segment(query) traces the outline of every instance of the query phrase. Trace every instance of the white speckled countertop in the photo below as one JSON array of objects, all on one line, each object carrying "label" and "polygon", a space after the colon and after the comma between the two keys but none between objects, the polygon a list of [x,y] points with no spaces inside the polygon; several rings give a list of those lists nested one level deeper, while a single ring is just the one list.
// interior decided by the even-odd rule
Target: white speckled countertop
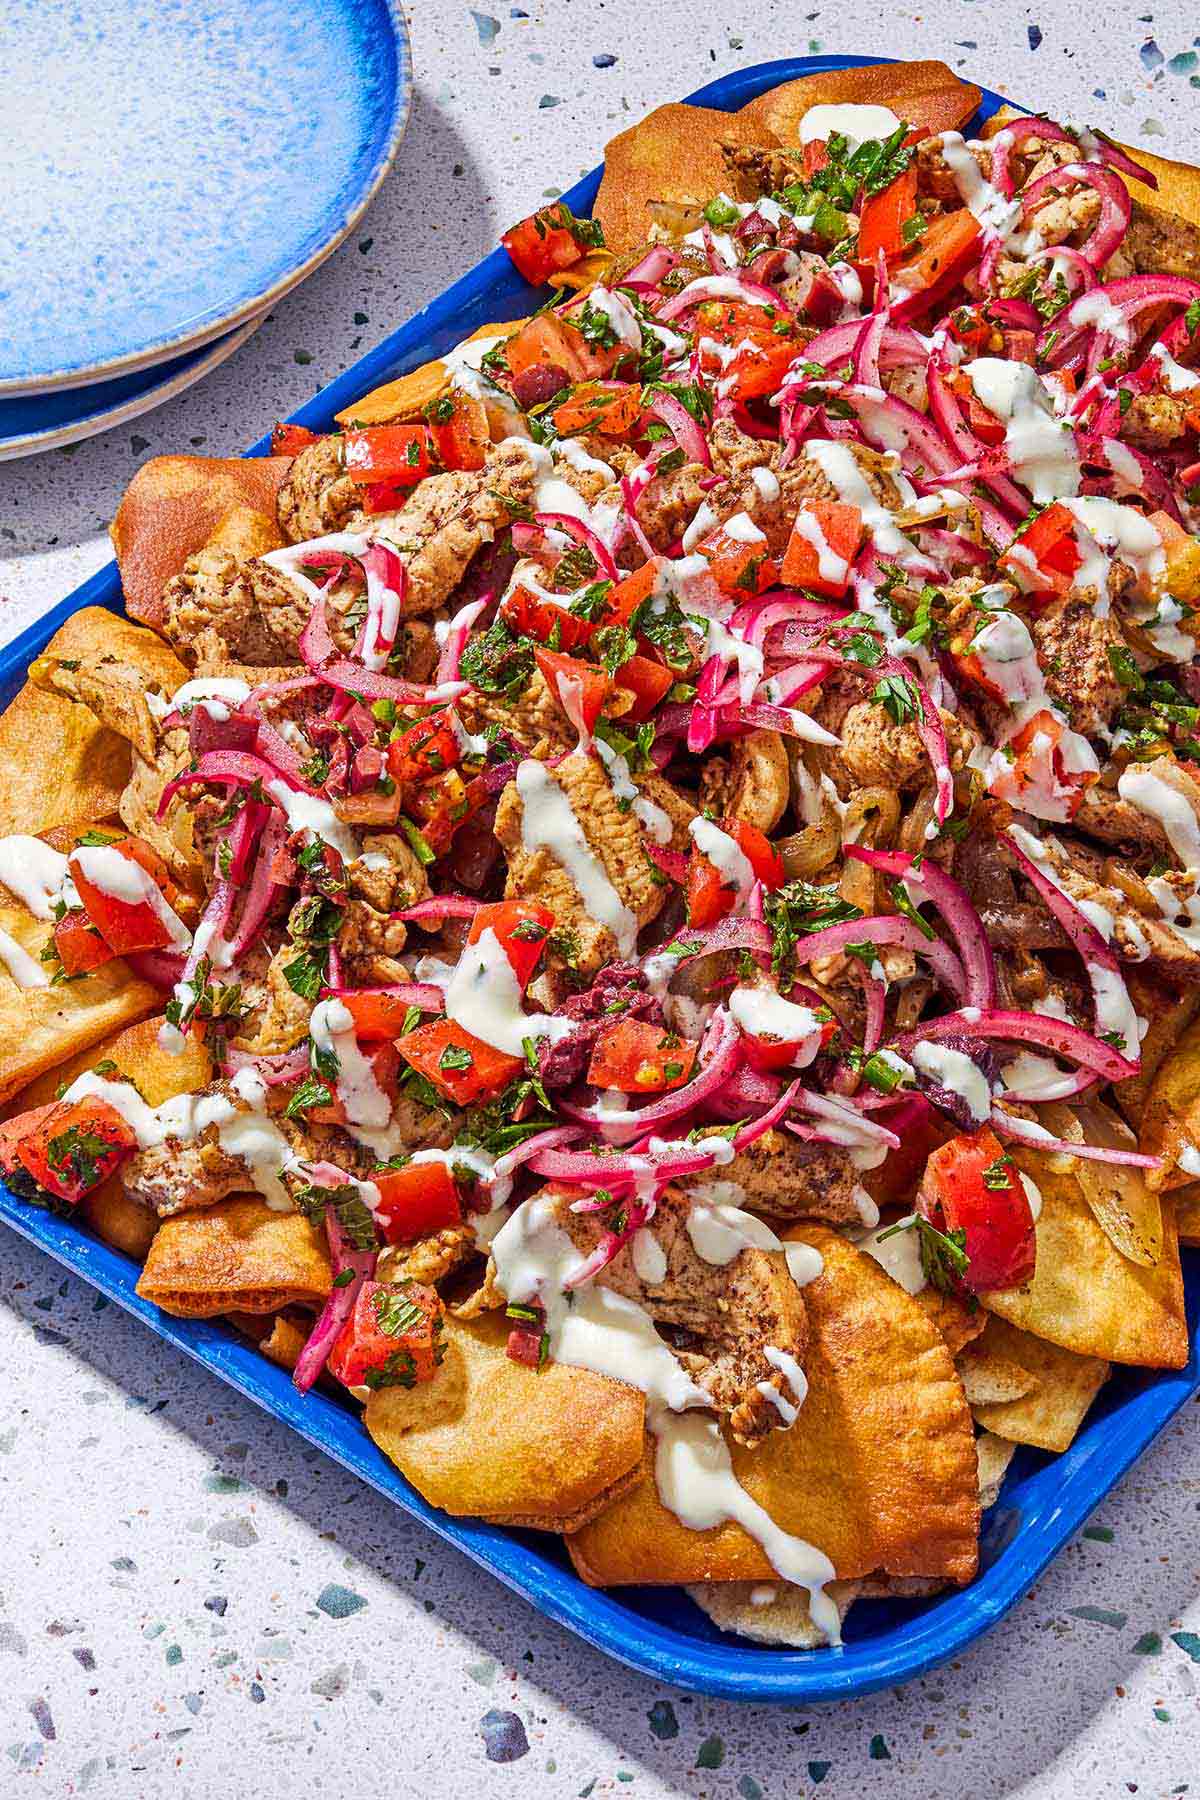
[{"label": "white speckled countertop", "polygon": [[[767,1710],[691,1698],[608,1663],[14,1236],[0,1232],[0,1793],[271,1800],[287,1795],[489,1796],[688,1795],[710,1800],[978,1800],[1200,1795],[1200,1480],[1191,1406],[1010,1618],[963,1659],[906,1689],[836,1706]],[[1145,0],[1149,10],[1064,0],[930,0],[916,13],[843,0],[839,6],[562,0],[473,12],[455,0],[426,0],[412,23],[417,99],[398,165],[361,230],[222,370],[157,413],[69,451],[0,467],[0,641],[10,636],[106,560],[103,527],[136,464],[161,450],[233,453],[298,404],[489,249],[501,227],[589,167],[613,129],[724,71],[786,53],[847,50],[945,58],[1033,108],[1101,123],[1121,139],[1200,157],[1197,12],[1181,0]]]}]

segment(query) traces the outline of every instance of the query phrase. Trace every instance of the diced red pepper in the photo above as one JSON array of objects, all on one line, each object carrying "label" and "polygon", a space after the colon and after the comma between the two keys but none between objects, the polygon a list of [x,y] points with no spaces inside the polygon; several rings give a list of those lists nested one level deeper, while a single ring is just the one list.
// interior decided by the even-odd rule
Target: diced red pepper
[{"label": "diced red pepper", "polygon": [[535,314],[504,347],[504,359],[512,376],[517,377],[532,368],[562,369],[565,386],[607,376],[628,351],[619,343],[608,348],[590,345],[580,331],[553,311]]},{"label": "diced red pepper", "polygon": [[544,284],[552,274],[575,265],[587,254],[588,246],[580,241],[573,216],[563,202],[556,202],[524,218],[502,235],[501,241],[522,277],[535,286]]},{"label": "diced red pepper", "polygon": [[[398,1093],[399,1055],[392,1042],[380,1042],[369,1047],[366,1052],[376,1084],[390,1099]],[[331,1098],[328,1103],[306,1109],[306,1118],[313,1124],[345,1124],[347,1117],[345,1106],[334,1085],[330,1084]]]},{"label": "diced red pepper", "polygon": [[780,565],[770,556],[766,538],[761,535],[747,541],[730,533],[720,526],[697,545],[697,550],[707,558],[713,578],[725,593],[744,598],[759,594],[778,582]]},{"label": "diced red pepper", "polygon": [[360,429],[348,429],[343,435],[343,468],[351,481],[364,486],[381,484],[406,489],[423,480],[434,469],[434,448],[429,425],[411,422]]},{"label": "diced red pepper", "polygon": [[594,430],[606,436],[617,438],[630,434],[642,415],[641,387],[635,383],[594,381],[573,388],[569,398],[556,408],[552,416],[556,430],[562,435]]},{"label": "diced red pepper", "polygon": [[[1012,753],[1011,765],[990,781],[990,793],[1014,806],[1035,812],[1035,816],[1051,819],[1059,816],[1064,821],[1073,817],[1082,802],[1084,790],[1098,778],[1095,772],[1067,768],[1060,746],[1064,729],[1063,723],[1048,710],[1041,710],[1031,716],[1005,747]],[[1045,810],[1047,802],[1054,803],[1055,811]]]},{"label": "diced red pepper", "polygon": [[392,779],[403,789],[414,789],[458,765],[460,758],[459,742],[443,711],[416,722],[387,746],[388,769]]},{"label": "diced red pepper", "polygon": [[922,293],[928,303],[952,287],[976,257],[980,233],[979,223],[965,206],[931,219],[912,254],[896,267],[894,281],[911,293]]},{"label": "diced red pepper", "polygon": [[[88,917],[116,955],[163,948],[171,942],[171,933],[148,900],[125,901],[109,893],[81,872],[77,851],[70,857],[70,872]],[[178,896],[163,860],[143,840],[127,837],[111,843],[111,849],[142,869],[170,906]]]},{"label": "diced red pepper", "polygon": [[[689,923],[699,928],[714,924],[729,911],[734,902],[735,891],[723,882],[721,874],[694,845],[689,856],[686,898]],[[769,892],[785,884],[786,873],[782,860],[761,830],[743,821],[726,819],[720,828],[734,838],[749,862],[754,875]]]},{"label": "diced red pepper", "polygon": [[109,1177],[137,1148],[136,1135],[117,1110],[99,1097],[88,1096],[76,1101],[60,1101],[31,1111],[5,1123],[0,1141],[0,1167],[13,1174],[19,1165],[43,1191],[74,1204]]},{"label": "diced red pepper", "polygon": [[491,930],[506,954],[523,991],[542,956],[546,939],[555,922],[555,914],[537,902],[517,899],[482,905],[473,917],[467,940],[468,944],[478,943],[486,930]]},{"label": "diced red pepper", "polygon": [[1050,592],[1063,597],[1070,591],[1073,578],[1083,561],[1075,534],[1076,518],[1062,502],[1054,501],[1009,546],[999,559],[999,567],[1028,592]]},{"label": "diced red pepper", "polygon": [[437,398],[426,410],[436,456],[443,467],[450,470],[478,470],[484,466],[491,444],[487,413],[482,403],[470,395],[453,390]]},{"label": "diced red pepper", "polygon": [[415,816],[425,840],[436,858],[448,851],[459,828],[491,799],[483,776],[464,782],[459,770],[449,770],[425,784],[409,799],[409,809]]},{"label": "diced red pepper", "polygon": [[537,647],[534,652],[537,664],[552,693],[568,713],[577,713],[588,731],[593,730],[611,685],[607,675],[596,666],[545,648]]},{"label": "diced red pepper", "polygon": [[319,441],[319,435],[303,425],[280,422],[273,427],[271,435],[271,453],[275,456],[295,456],[303,449]]},{"label": "diced red pepper", "polygon": [[74,908],[66,913],[54,928],[55,949],[66,975],[73,976],[88,973],[113,959],[116,953],[99,933],[84,909]]},{"label": "diced red pepper", "polygon": [[398,1049],[406,1061],[458,1106],[469,1106],[480,1100],[494,1098],[524,1067],[522,1059],[497,1050],[444,1017],[422,1025],[399,1040]]},{"label": "diced red pepper", "polygon": [[851,568],[859,552],[863,537],[863,520],[859,507],[840,502],[806,499],[794,524],[781,569],[781,579],[786,585],[801,587],[826,597],[841,599],[849,586]]},{"label": "diced red pepper", "polygon": [[641,723],[650,717],[661,700],[677,679],[672,671],[660,662],[640,654],[635,654],[619,667],[614,680],[616,688],[633,694],[633,702],[621,718],[632,723]]},{"label": "diced red pepper", "polygon": [[402,1169],[381,1168],[371,1171],[366,1178],[379,1190],[379,1200],[372,1210],[375,1222],[387,1243],[410,1243],[436,1232],[461,1223],[462,1211],[457,1187],[449,1168],[440,1161],[410,1163]]},{"label": "diced red pepper", "polygon": [[928,1162],[917,1204],[923,1215],[945,1232],[964,1231],[968,1268],[963,1281],[972,1292],[982,1292],[1021,1286],[1032,1276],[1036,1263],[1036,1232],[1029,1201],[1019,1171],[992,1130],[986,1126],[976,1133],[955,1137],[935,1151]]},{"label": "diced red pepper", "polygon": [[868,261],[874,260],[879,250],[889,259],[901,254],[906,248],[902,227],[917,213],[917,168],[911,166],[879,192],[868,196],[861,207],[858,240],[858,257]]},{"label": "diced red pepper", "polygon": [[442,1340],[444,1309],[434,1289],[411,1282],[380,1282],[367,1279],[358,1290],[353,1311],[335,1341],[328,1360],[329,1371],[347,1387],[365,1386],[374,1389],[390,1386],[412,1387],[433,1378],[445,1352]]},{"label": "diced red pepper", "polygon": [[587,1078],[594,1087],[633,1094],[669,1091],[684,1084],[690,1078],[699,1046],[645,1020],[619,1019],[600,1036],[593,1050]]}]

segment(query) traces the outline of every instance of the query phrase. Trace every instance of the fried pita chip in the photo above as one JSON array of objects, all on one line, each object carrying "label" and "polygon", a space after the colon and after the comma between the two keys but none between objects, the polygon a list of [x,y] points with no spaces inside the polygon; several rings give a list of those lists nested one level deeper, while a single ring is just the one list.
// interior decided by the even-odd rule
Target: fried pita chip
[{"label": "fried pita chip", "polygon": [[1032,1279],[1023,1288],[990,1291],[980,1296],[984,1308],[1037,1337],[1080,1354],[1138,1366],[1176,1368],[1186,1365],[1189,1348],[1177,1238],[1172,1206],[1162,1208],[1162,1253],[1156,1266],[1142,1267],[1121,1255],[1098,1223],[1065,1159],[1011,1144],[1008,1152],[1041,1191],[1042,1209],[1036,1225],[1037,1263]]},{"label": "fried pita chip", "polygon": [[307,1327],[284,1314],[279,1314],[273,1320],[268,1334],[258,1342],[258,1349],[269,1359],[288,1370],[294,1369],[309,1334]]},{"label": "fried pita chip", "polygon": [[[149,1014],[161,1004],[160,990],[134,976],[124,959],[116,959],[84,977],[56,985],[20,987],[5,964],[0,960],[0,1102],[7,1101],[44,1071],[55,1068],[125,1025]],[[53,923],[36,919],[20,904],[0,904],[0,928],[41,973],[47,970],[40,957],[53,938]]]},{"label": "fried pita chip", "polygon": [[253,1313],[274,1312],[291,1303],[318,1309],[330,1293],[331,1269],[324,1235],[299,1214],[273,1210],[258,1196],[226,1199],[201,1210],[180,1213],[160,1223],[135,1291],[167,1312],[180,1317],[207,1318],[234,1311]]},{"label": "fried pita chip", "polygon": [[274,517],[277,491],[288,473],[291,457],[208,458],[167,455],[150,459],[137,470],[119,505],[110,530],[129,614],[148,625],[160,625],[164,615],[162,592],[167,581],[181,570],[187,558],[208,543],[219,524],[235,507]]},{"label": "fried pita chip", "polygon": [[964,128],[980,104],[980,88],[960,80],[945,63],[938,61],[916,61],[827,70],[787,82],[754,99],[735,116],[740,142],[798,145],[802,119],[812,106],[823,104],[883,105],[913,127],[926,127],[932,132]]},{"label": "fried pita chip", "polygon": [[685,207],[700,207],[728,183],[721,141],[732,133],[737,142],[761,141],[742,132],[740,122],[728,113],[686,104],[669,104],[660,107],[612,139],[606,146],[604,172],[593,210],[603,226],[607,248],[619,255],[647,239],[651,219],[650,202],[666,202]]},{"label": "fried pita chip", "polygon": [[180,1094],[200,1091],[212,1078],[212,1059],[202,1040],[189,1033],[179,1054],[162,1050],[158,1043],[158,1032],[164,1021],[160,1014],[116,1031],[43,1072],[8,1103],[0,1107],[0,1120],[55,1100],[59,1084],[72,1082],[79,1074],[105,1064],[101,1072],[114,1080],[129,1079],[149,1105],[156,1106]]},{"label": "fried pita chip", "polygon": [[[17,832],[37,834],[59,825],[85,825],[113,817],[131,772],[129,744],[101,724],[89,707],[61,694],[26,683],[0,717],[0,759],[6,772],[0,799],[0,836]],[[143,633],[120,616],[100,607],[87,607],[70,617],[50,641],[37,662],[78,660],[94,654],[99,644],[121,656],[136,646],[141,654]]]},{"label": "fried pita chip", "polygon": [[[1139,1136],[1139,1148],[1145,1153],[1163,1158],[1163,1168],[1147,1172],[1146,1181],[1151,1188],[1167,1191],[1188,1184],[1200,1169],[1200,1021],[1188,1027],[1161,1063],[1147,1094]],[[1189,1161],[1197,1166],[1188,1169]]]},{"label": "fried pita chip", "polygon": [[1005,1355],[987,1342],[985,1332],[981,1338],[968,1345],[955,1361],[968,1403],[974,1413],[982,1404],[1020,1400],[1038,1387],[1038,1378],[1020,1363]]},{"label": "fried pita chip", "polygon": [[68,649],[58,647],[62,632],[30,666],[27,675],[32,686],[86,706],[101,724],[133,746],[146,762],[153,760],[159,738],[144,695],[150,689],[169,696],[188,679],[188,671],[164,640],[148,629],[100,608],[89,608],[77,615]]},{"label": "fried pita chip", "polygon": [[1031,1381],[1027,1393],[994,1403],[970,1402],[979,1425],[1008,1439],[1056,1452],[1065,1451],[1073,1440],[1097,1392],[1111,1372],[1111,1364],[1103,1358],[1076,1355],[992,1316],[980,1342],[986,1352],[1026,1371]]},{"label": "fried pita chip", "polygon": [[426,1500],[448,1512],[550,1530],[565,1530],[585,1522],[637,1476],[644,1434],[644,1398],[637,1390],[590,1371],[550,1362],[538,1372],[506,1356],[509,1324],[500,1313],[467,1320],[448,1314],[445,1320],[446,1356],[434,1380],[408,1390],[392,1386],[371,1392],[363,1419],[374,1441]]},{"label": "fried pita chip", "polygon": [[[1162,1247],[1162,1221],[1159,1194],[1148,1184],[1147,1175],[1135,1167],[1084,1158],[1075,1160],[1072,1173],[1098,1221],[1114,1246],[1130,1261],[1149,1267],[1158,1261]],[[1069,1107],[1061,1103],[1045,1103],[1042,1110],[1047,1128],[1063,1140],[1127,1151],[1135,1150],[1138,1142],[1118,1114],[1091,1098]]]},{"label": "fried pita chip", "polygon": [[[977,1561],[977,1461],[969,1412],[945,1342],[914,1300],[863,1251],[823,1226],[806,1222],[785,1234],[818,1247],[825,1261],[824,1273],[803,1289],[812,1331],[806,1358],[809,1392],[795,1424],[750,1450],[729,1442],[736,1479],[784,1530],[824,1550],[842,1579],[880,1572],[970,1580]],[[649,1450],[637,1487],[567,1541],[576,1569],[590,1585],[774,1579],[775,1571],[757,1542],[734,1522],[697,1533],[686,1528],[659,1500]]]},{"label": "fried pita chip", "polygon": [[979,1495],[981,1510],[986,1511],[997,1502],[1006,1473],[1017,1447],[1015,1442],[985,1430],[975,1439],[979,1470]]},{"label": "fried pita chip", "polygon": [[77,1208],[77,1214],[102,1241],[119,1250],[138,1263],[144,1262],[158,1227],[158,1217],[126,1194],[120,1176],[116,1174],[83,1197]]},{"label": "fried pita chip", "polygon": [[1129,994],[1136,1014],[1150,1022],[1142,1040],[1139,1074],[1113,1085],[1113,1096],[1121,1112],[1136,1133],[1140,1129],[1149,1092],[1160,1066],[1200,1011],[1200,985],[1177,990],[1150,976],[1140,969],[1127,967],[1124,972]]},{"label": "fried pita chip", "polygon": [[1175,1205],[1179,1243],[1191,1246],[1200,1246],[1200,1181],[1175,1191],[1171,1197]]},{"label": "fried pita chip", "polygon": [[942,1335],[952,1356],[956,1358],[963,1347],[979,1336],[985,1327],[986,1317],[977,1306],[973,1310],[958,1296],[943,1292],[930,1284],[914,1297]]},{"label": "fried pita chip", "polygon": [[[685,1589],[691,1599],[719,1629],[762,1644],[800,1649],[822,1648],[827,1642],[824,1632],[812,1622],[808,1590],[777,1579],[774,1583],[739,1581],[692,1584]],[[862,1581],[832,1581],[825,1589],[826,1596],[835,1604],[841,1622],[863,1589]]]},{"label": "fried pita chip", "polygon": [[[391,422],[419,418],[426,407],[450,386],[450,370],[442,359],[436,357],[401,376],[370,391],[335,415],[339,425],[368,427]],[[478,328],[462,341],[465,345],[484,338],[509,336],[526,323],[525,318],[511,321],[486,324]]]}]

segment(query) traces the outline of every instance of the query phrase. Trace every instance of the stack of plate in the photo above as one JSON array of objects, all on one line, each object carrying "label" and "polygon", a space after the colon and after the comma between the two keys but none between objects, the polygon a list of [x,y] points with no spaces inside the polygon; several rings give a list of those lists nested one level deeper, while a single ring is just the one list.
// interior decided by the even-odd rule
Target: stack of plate
[{"label": "stack of plate", "polygon": [[7,120],[4,187],[5,246],[0,271],[0,459],[57,447],[134,418],[201,378],[240,348],[269,307],[316,268],[355,227],[396,156],[412,94],[407,36],[399,0],[139,0],[0,0],[0,116]]}]

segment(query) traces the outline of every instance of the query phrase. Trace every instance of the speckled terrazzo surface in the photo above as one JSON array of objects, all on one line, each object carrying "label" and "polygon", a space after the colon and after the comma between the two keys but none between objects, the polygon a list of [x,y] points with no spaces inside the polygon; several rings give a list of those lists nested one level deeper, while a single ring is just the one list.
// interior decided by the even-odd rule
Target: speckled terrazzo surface
[{"label": "speckled terrazzo surface", "polygon": [[[1012,1617],[959,1662],[903,1690],[831,1707],[768,1711],[694,1699],[621,1670],[542,1619],[463,1559],[19,1241],[0,1233],[0,1793],[275,1800],[286,1795],[491,1796],[686,1795],[702,1800],[978,1800],[1200,1795],[1200,1468],[1197,1408],[1190,1406]],[[150,418],[69,452],[0,467],[0,638],[7,638],[106,559],[101,528],[137,462],[164,449],[231,453],[305,398],[489,248],[497,229],[590,166],[604,137],[649,106],[741,64],[812,49],[942,56],[1032,106],[1100,121],[1117,135],[1167,153],[1200,155],[1200,24],[1182,0],[1150,8],[944,0],[885,18],[859,0],[806,13],[783,4],[646,6],[618,0],[484,11],[428,0],[412,21],[418,89],[412,124],[395,172],[360,231],[220,372]]]}]

